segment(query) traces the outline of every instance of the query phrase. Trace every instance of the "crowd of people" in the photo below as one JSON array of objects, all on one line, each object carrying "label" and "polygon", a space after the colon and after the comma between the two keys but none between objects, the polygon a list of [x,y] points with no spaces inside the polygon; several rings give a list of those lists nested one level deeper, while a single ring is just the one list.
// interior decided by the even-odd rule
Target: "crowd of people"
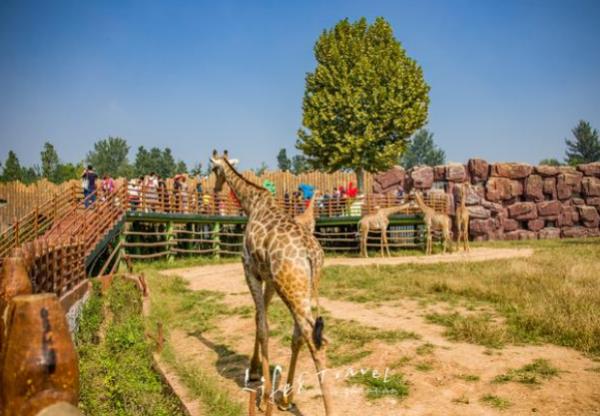
[{"label": "crowd of people", "polygon": [[[195,213],[209,215],[243,215],[239,202],[232,191],[227,195],[204,190],[200,179],[191,182],[186,174],[179,174],[171,178],[162,178],[154,172],[150,174],[130,179],[127,183],[128,204],[132,211],[175,213]],[[313,201],[321,216],[360,216],[364,199],[352,182],[332,188],[330,192],[320,191]],[[116,188],[116,181],[111,177],[105,174],[100,181],[92,166],[88,166],[81,175],[85,207],[91,206],[98,197],[105,201]],[[285,191],[281,203],[284,210],[294,217],[304,211],[317,189],[312,185],[303,183],[293,192]],[[269,180],[265,180],[264,187],[274,195],[276,194],[275,184]],[[399,189],[396,195],[397,204],[403,200],[403,190]]]}]

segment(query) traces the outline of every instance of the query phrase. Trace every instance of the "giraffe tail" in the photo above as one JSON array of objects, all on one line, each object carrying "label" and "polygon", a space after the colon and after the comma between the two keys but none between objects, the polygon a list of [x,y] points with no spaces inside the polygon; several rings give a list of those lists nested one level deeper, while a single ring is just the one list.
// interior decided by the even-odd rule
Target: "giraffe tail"
[{"label": "giraffe tail", "polygon": [[313,342],[314,342],[317,349],[321,348],[323,344],[323,336],[324,326],[325,326],[323,318],[319,315],[316,319],[312,334],[313,338]]}]

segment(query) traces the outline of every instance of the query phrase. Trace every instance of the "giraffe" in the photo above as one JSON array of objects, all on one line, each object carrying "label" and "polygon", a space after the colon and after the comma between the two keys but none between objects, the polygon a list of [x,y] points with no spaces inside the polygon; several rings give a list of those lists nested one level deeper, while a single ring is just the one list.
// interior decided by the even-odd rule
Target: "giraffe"
[{"label": "giraffe", "polygon": [[[325,348],[328,342],[323,335],[324,323],[319,311],[317,292],[325,255],[316,238],[279,208],[272,196],[266,189],[246,179],[238,173],[228,160],[226,152],[220,157],[215,150],[211,159],[212,169],[216,176],[215,191],[220,191],[225,181],[235,194],[248,217],[244,238],[242,259],[246,281],[255,304],[256,334],[253,355],[250,363],[249,376],[251,381],[260,380],[259,365],[264,379],[261,404],[269,400],[272,387],[269,368],[267,308],[273,296],[276,292],[286,305],[295,321],[291,345],[291,355],[286,388],[290,392],[284,395],[279,407],[283,410],[289,410],[293,404],[293,381],[299,351],[303,343],[307,345],[318,373],[326,415],[335,415],[331,398],[331,387],[332,376],[326,376],[326,363]],[[311,305],[314,299],[317,309],[317,318],[312,317]]]},{"label": "giraffe", "polygon": [[469,220],[470,214],[468,209],[466,206],[466,196],[469,186],[466,182],[459,186],[460,200],[460,205],[456,209],[456,216],[455,216],[457,231],[457,240],[456,242],[457,250],[459,249],[461,240],[463,241],[463,248],[466,252],[470,250],[469,243]]},{"label": "giraffe", "polygon": [[417,204],[424,214],[424,219],[426,230],[426,254],[432,254],[432,230],[439,227],[442,231],[443,241],[443,253],[446,253],[447,249],[447,244],[450,239],[450,224],[451,224],[449,216],[445,214],[435,212],[435,210],[425,204],[422,194],[418,192],[415,192],[415,199]]},{"label": "giraffe", "polygon": [[409,204],[401,204],[403,205],[384,208],[380,208],[373,214],[367,214],[361,218],[358,224],[360,239],[360,252],[362,257],[368,257],[367,248],[367,240],[369,231],[374,230],[380,230],[381,233],[380,244],[382,258],[384,255],[384,246],[388,256],[390,256],[389,246],[387,238],[387,228],[389,224],[389,216],[402,211],[406,209]]},{"label": "giraffe", "polygon": [[315,224],[316,222],[314,214],[314,202],[316,197],[320,194],[318,190],[315,190],[305,210],[300,214],[294,217],[294,220],[299,224],[303,226],[312,234],[314,233],[315,229]]}]

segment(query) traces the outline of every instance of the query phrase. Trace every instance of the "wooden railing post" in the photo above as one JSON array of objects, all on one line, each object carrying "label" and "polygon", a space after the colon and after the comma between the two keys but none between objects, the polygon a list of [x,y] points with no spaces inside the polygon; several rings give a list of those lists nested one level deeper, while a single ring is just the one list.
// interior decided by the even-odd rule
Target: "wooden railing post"
[{"label": "wooden railing post", "polygon": [[213,243],[214,257],[219,259],[220,255],[220,223],[216,221],[213,227]]},{"label": "wooden railing post", "polygon": [[19,236],[20,232],[19,219],[15,217],[14,222],[15,243],[15,246],[19,246]]},{"label": "wooden railing post", "polygon": [[170,221],[167,224],[167,230],[166,228],[167,233],[166,237],[167,241],[167,262],[171,263],[172,262],[174,261],[174,250],[173,252],[172,247],[174,240],[174,235],[173,231],[174,231],[173,223],[174,222]]}]

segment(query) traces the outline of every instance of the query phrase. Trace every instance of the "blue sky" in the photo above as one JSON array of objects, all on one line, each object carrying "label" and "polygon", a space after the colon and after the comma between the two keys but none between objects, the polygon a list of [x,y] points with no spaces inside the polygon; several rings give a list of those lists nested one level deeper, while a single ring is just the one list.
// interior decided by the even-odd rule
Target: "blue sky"
[{"label": "blue sky", "polygon": [[5,1],[0,1],[0,159],[4,160],[9,149],[15,150],[23,164],[39,163],[39,149],[47,139],[55,144],[63,161],[81,161],[94,142],[109,135],[125,137],[131,145],[130,159],[139,145],[168,147],[189,165],[197,161],[206,161],[212,148],[228,148],[248,169],[265,161],[273,168],[277,151],[283,146],[292,152],[300,125],[305,73],[314,69],[313,44],[321,32],[343,18],[385,16],[408,53],[422,65],[425,78],[432,88],[428,127],[451,161],[465,161],[470,157],[482,157],[492,161],[522,161],[534,163],[545,157],[564,157],[564,139],[580,118],[600,129],[600,1],[515,1],[467,0],[246,2],[157,1]]}]

